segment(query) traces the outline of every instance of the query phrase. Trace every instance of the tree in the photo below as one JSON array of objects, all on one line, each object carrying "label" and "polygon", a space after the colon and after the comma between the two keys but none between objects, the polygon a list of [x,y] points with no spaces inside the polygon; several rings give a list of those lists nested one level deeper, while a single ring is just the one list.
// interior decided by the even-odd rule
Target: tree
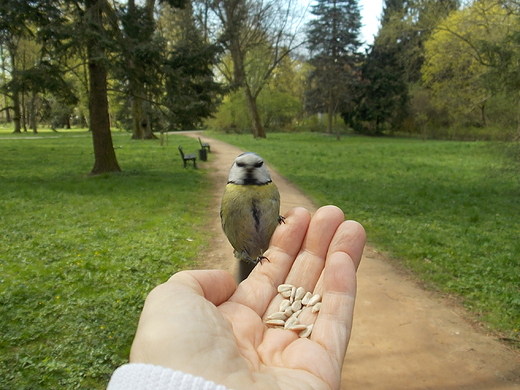
[{"label": "tree", "polygon": [[[120,81],[125,85],[125,93],[130,97],[132,118],[132,139],[151,139],[156,138],[153,132],[150,102],[159,96],[162,90],[161,79],[162,68],[165,57],[165,43],[157,32],[157,23],[155,19],[155,0],[147,0],[139,4],[134,0],[128,0],[127,7],[122,7],[118,17],[123,27],[121,34],[117,35],[122,56],[118,61],[119,66],[117,70]],[[190,2],[186,0],[164,0],[159,3],[182,9]]]},{"label": "tree", "polygon": [[[473,49],[479,61],[489,68],[486,77],[488,90],[494,93],[503,90],[517,102],[517,128],[516,141],[520,140],[520,49],[520,35],[519,31],[520,15],[520,3],[516,1],[503,1],[493,2],[489,0],[480,2],[474,4],[472,8],[480,14],[481,19],[485,20],[487,25],[491,25],[495,31],[494,35],[489,33],[475,41],[467,42],[473,44]],[[491,6],[496,12],[490,12]]]},{"label": "tree", "polygon": [[[200,26],[196,25],[191,1],[171,0],[159,3],[159,7],[154,7],[155,0],[149,0],[142,3],[132,2],[119,13],[123,28],[122,36],[117,39],[121,41],[122,55],[114,60],[117,65],[113,72],[120,91],[124,92],[124,97],[127,101],[122,103],[123,111],[131,111],[132,139],[154,139],[153,129],[191,129],[198,125],[201,120],[215,111],[219,93],[222,93],[221,86],[214,81],[213,70],[222,46],[215,44],[211,44],[206,40]],[[120,119],[127,120],[126,114],[119,114]]]},{"label": "tree", "polygon": [[385,0],[381,26],[376,38],[384,45],[395,45],[399,46],[399,60],[404,68],[407,82],[410,85],[415,84],[421,81],[421,67],[424,61],[424,43],[440,22],[453,11],[459,8],[460,4],[460,0]]},{"label": "tree", "polygon": [[7,49],[7,53],[10,60],[10,82],[4,85],[4,94],[10,98],[12,102],[11,108],[13,112],[14,132],[19,134],[21,131],[22,108],[21,107],[21,91],[19,79],[19,74],[20,66],[18,62],[19,56],[18,50],[21,40],[25,38],[34,39],[34,35],[33,26],[43,23],[44,16],[41,9],[37,3],[28,2],[16,0],[5,0],[0,3],[0,44]]},{"label": "tree", "polygon": [[[110,5],[104,0],[68,1],[64,2],[49,0],[38,2],[30,2],[18,0],[6,0],[0,6],[0,32],[2,36],[2,43],[11,48],[11,80],[10,84],[14,104],[15,130],[19,129],[20,113],[16,107],[19,106],[17,94],[24,86],[30,86],[36,93],[40,83],[29,81],[38,79],[49,87],[53,84],[48,82],[62,79],[63,73],[61,68],[62,60],[79,48],[86,48],[89,74],[89,95],[90,125],[93,138],[95,161],[91,174],[120,171],[111,140],[106,83],[107,71],[105,50],[108,40],[104,15],[110,10]],[[16,61],[16,50],[20,37],[28,36],[37,40],[41,45],[41,55],[37,65],[26,73],[23,82]]]},{"label": "tree", "polygon": [[445,110],[455,120],[465,117],[477,107],[480,112],[481,125],[486,125],[485,112],[486,101],[494,94],[486,86],[486,78],[489,68],[478,58],[479,54],[472,43],[484,38],[491,39],[503,38],[508,28],[508,23],[502,23],[507,12],[497,4],[486,4],[487,16],[485,20],[479,10],[487,2],[481,1],[472,6],[452,13],[438,28],[425,43],[426,60],[422,68],[423,82],[432,92],[432,101],[437,108]]},{"label": "tree", "polygon": [[[262,122],[266,129],[272,128],[281,129],[290,129],[296,119],[302,116],[304,82],[306,69],[305,62],[287,56],[273,73],[272,78],[258,95],[257,102],[258,111]],[[227,95],[220,106],[215,118],[208,121],[209,126],[228,131],[240,133],[250,128],[251,121],[247,111],[247,103],[243,91],[236,90]],[[224,58],[222,62],[230,62],[230,58]]]},{"label": "tree", "polygon": [[220,38],[232,59],[232,69],[223,69],[222,73],[227,79],[231,87],[235,89],[241,89],[244,93],[252,125],[252,132],[254,137],[266,138],[266,134],[259,111],[257,101],[258,97],[281,61],[302,43],[297,40],[298,34],[298,26],[301,19],[293,11],[298,9],[292,0],[282,2],[274,0],[218,0],[213,3],[213,10],[221,23],[224,33]]},{"label": "tree", "polygon": [[102,39],[106,36],[104,28],[103,11],[108,5],[102,0],[85,0],[84,25],[87,29],[88,34],[86,42],[89,76],[89,103],[90,129],[92,133],[95,161],[91,173],[93,175],[109,172],[121,172],[114,150],[110,129],[110,123],[108,107],[107,90],[107,69],[105,49]]},{"label": "tree", "polygon": [[355,110],[343,113],[344,118],[358,131],[380,133],[387,129],[394,131],[400,129],[405,122],[414,123],[410,119],[410,101],[411,91],[416,91],[422,89],[421,68],[424,61],[424,43],[442,19],[459,6],[459,2],[455,0],[385,0],[381,20],[381,26],[362,66],[362,80],[356,99]]},{"label": "tree", "polygon": [[[397,129],[407,114],[408,96],[408,87],[404,75],[404,68],[399,61],[399,46],[389,46],[381,45],[376,42],[370,49],[361,68],[362,81],[356,94],[355,110],[342,113],[343,118],[358,132],[379,134],[383,132],[386,124],[390,123],[391,129]],[[373,128],[364,126],[364,122],[373,123]]]},{"label": "tree", "polygon": [[[403,60],[403,52],[406,40],[395,39],[396,32],[390,26],[397,20],[401,20],[406,12],[405,0],[385,0],[381,21],[381,27],[378,34],[369,50],[361,68],[361,75],[362,79],[356,98],[355,110],[342,113],[343,118],[358,132],[370,132],[381,133],[389,121],[392,129],[396,129],[407,115],[408,91],[406,66]],[[364,123],[373,124],[372,126],[363,125]]]},{"label": "tree", "polygon": [[356,0],[318,0],[317,4],[313,6],[311,12],[316,18],[309,22],[307,34],[308,46],[311,53],[310,63],[314,68],[309,77],[309,87],[307,94],[306,107],[310,113],[326,112],[328,116],[327,132],[332,132],[333,119],[337,112],[345,111],[348,103],[353,99],[354,90],[358,80],[360,57],[358,51],[361,45],[359,38],[359,32],[361,25],[360,14]]},{"label": "tree", "polygon": [[204,34],[204,29],[197,25],[192,6],[189,2],[183,10],[176,10],[174,17],[161,19],[164,29],[164,38],[171,43],[166,55],[162,69],[164,80],[164,91],[160,103],[168,110],[169,128],[192,129],[199,127],[202,120],[211,116],[217,109],[217,104],[225,91],[222,84],[215,81],[214,71],[222,51],[222,45],[209,43]]},{"label": "tree", "polygon": [[119,80],[126,86],[125,91],[130,98],[131,104],[132,130],[132,139],[151,139],[156,138],[152,130],[150,111],[147,107],[150,96],[149,88],[157,86],[159,69],[161,62],[161,43],[156,40],[154,35],[155,29],[154,9],[156,0],[147,0],[140,4],[136,4],[135,0],[128,0],[127,7],[122,7],[119,16],[123,26],[119,39],[121,46],[121,57],[116,70],[119,74]]}]

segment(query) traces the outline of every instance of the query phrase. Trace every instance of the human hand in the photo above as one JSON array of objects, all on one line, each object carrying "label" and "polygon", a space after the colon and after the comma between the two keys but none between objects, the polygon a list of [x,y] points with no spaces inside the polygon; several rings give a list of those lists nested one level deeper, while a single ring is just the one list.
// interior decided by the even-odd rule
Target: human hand
[{"label": "human hand", "polygon": [[[327,206],[319,209],[311,220],[309,212],[301,207],[288,211],[284,224],[279,225],[272,238],[271,244],[265,255],[269,260],[255,267],[249,277],[237,286],[232,275],[224,271],[215,270],[183,271],[172,276],[169,281],[155,288],[146,299],[130,355],[130,362],[154,364],[196,375],[233,389],[339,389],[342,365],[350,335],[356,290],[356,272],[365,243],[365,232],[359,223],[344,220],[343,212],[335,206]],[[284,282],[303,287],[308,291],[322,294],[322,304],[310,338],[299,338],[297,332],[266,327],[263,321],[266,316],[276,311],[281,299],[276,287]]]}]

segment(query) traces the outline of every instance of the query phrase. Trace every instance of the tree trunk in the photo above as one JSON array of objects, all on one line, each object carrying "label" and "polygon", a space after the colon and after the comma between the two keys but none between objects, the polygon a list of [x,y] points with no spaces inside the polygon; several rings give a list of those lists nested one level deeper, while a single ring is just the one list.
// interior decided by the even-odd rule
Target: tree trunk
[{"label": "tree trunk", "polygon": [[13,133],[21,133],[21,113],[20,100],[20,96],[19,92],[15,91],[14,90],[12,98],[13,104],[13,117],[14,129]]},{"label": "tree trunk", "polygon": [[[11,98],[13,103],[13,113],[14,133],[21,133],[21,112],[22,114],[20,103],[20,94],[16,89],[13,93]],[[13,79],[17,78],[16,49],[16,45],[11,42],[8,46],[9,53],[11,57],[11,70]]]},{"label": "tree trunk", "polygon": [[328,114],[327,112],[328,117],[327,128],[327,133],[330,134],[332,133],[333,121],[334,111],[332,105],[334,105],[330,102],[329,101]]},{"label": "tree trunk", "polygon": [[266,133],[261,120],[258,110],[256,99],[252,94],[250,89],[247,83],[244,88],[247,103],[252,123],[252,131],[254,138],[266,138]]},{"label": "tree trunk", "polygon": [[131,110],[132,116],[132,123],[133,131],[131,139],[144,139],[144,133],[143,128],[141,125],[143,119],[141,99],[135,95],[132,99],[132,106]]},{"label": "tree trunk", "polygon": [[132,139],[158,139],[153,132],[151,124],[151,116],[143,111],[143,105],[144,99],[135,95],[132,101],[132,114],[133,130]]},{"label": "tree trunk", "polygon": [[[88,41],[87,46],[89,78],[89,99],[90,131],[92,132],[95,161],[94,166],[90,174],[95,175],[107,172],[120,172],[121,170],[118,164],[113,146],[110,128],[110,124],[108,108],[107,87],[107,72],[106,67],[103,61],[104,53],[99,43],[98,38],[94,37]],[[91,21],[98,30],[102,32],[102,8],[98,0],[86,0],[87,12],[91,14]]]},{"label": "tree trunk", "polygon": [[26,96],[25,87],[24,90],[21,94],[21,99],[20,106],[22,110],[21,115],[21,126],[23,130],[23,132],[27,132],[27,113],[28,111],[26,101]]},{"label": "tree trunk", "polygon": [[234,79],[235,85],[243,87],[245,95],[252,126],[252,133],[254,138],[267,138],[266,133],[259,114],[256,97],[252,92],[250,86],[245,79],[244,60],[240,47],[239,41],[231,41],[231,52],[233,60],[234,72]]},{"label": "tree trunk", "polygon": [[266,133],[261,120],[258,110],[256,98],[246,80],[246,75],[244,61],[244,54],[241,43],[241,32],[246,16],[246,6],[243,0],[225,2],[225,11],[227,22],[227,31],[229,42],[229,48],[233,62],[233,81],[235,87],[243,87],[252,125],[252,131],[254,138],[266,138]]},{"label": "tree trunk", "polygon": [[517,133],[515,139],[515,141],[520,141],[520,93],[518,98],[517,119]]},{"label": "tree trunk", "polygon": [[334,125],[336,136],[336,140],[339,141],[341,139],[339,126],[337,124],[337,117],[335,114],[333,120],[334,121]]},{"label": "tree trunk", "polygon": [[152,118],[151,115],[147,114],[145,116],[146,125],[145,134],[145,139],[158,139],[158,138],[153,132],[152,122]]},{"label": "tree trunk", "polygon": [[[5,58],[3,50],[3,45],[0,45],[0,56],[2,75],[2,80],[6,80],[6,73]],[[8,107],[8,104],[7,95],[3,93],[4,101],[6,123],[11,123],[10,110]]]},{"label": "tree trunk", "polygon": [[35,135],[37,132],[36,108],[37,93],[33,91],[30,103],[29,116],[29,126],[32,130]]}]

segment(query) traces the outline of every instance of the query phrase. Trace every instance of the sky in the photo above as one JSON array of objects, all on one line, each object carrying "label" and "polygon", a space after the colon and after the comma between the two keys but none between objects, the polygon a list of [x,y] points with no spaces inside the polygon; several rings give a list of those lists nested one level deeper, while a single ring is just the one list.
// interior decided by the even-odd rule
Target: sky
[{"label": "sky", "polygon": [[359,0],[358,3],[361,10],[362,22],[363,26],[361,30],[362,36],[362,40],[366,42],[366,44],[371,44],[373,41],[373,36],[377,33],[379,26],[379,21],[382,11],[382,4],[383,0]]}]

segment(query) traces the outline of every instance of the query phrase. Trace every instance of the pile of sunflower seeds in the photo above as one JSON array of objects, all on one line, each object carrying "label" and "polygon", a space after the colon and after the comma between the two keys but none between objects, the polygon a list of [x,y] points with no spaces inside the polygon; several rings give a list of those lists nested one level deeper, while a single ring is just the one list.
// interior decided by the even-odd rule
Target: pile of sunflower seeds
[{"label": "pile of sunflower seeds", "polygon": [[307,291],[302,287],[296,287],[290,284],[283,284],[278,286],[278,292],[284,299],[280,304],[278,311],[266,317],[264,322],[268,327],[279,328],[298,332],[299,337],[309,337],[312,331],[314,324],[307,325],[300,323],[299,317],[304,310],[308,310],[312,313],[318,313],[321,307],[321,298],[320,294],[313,294]]}]

